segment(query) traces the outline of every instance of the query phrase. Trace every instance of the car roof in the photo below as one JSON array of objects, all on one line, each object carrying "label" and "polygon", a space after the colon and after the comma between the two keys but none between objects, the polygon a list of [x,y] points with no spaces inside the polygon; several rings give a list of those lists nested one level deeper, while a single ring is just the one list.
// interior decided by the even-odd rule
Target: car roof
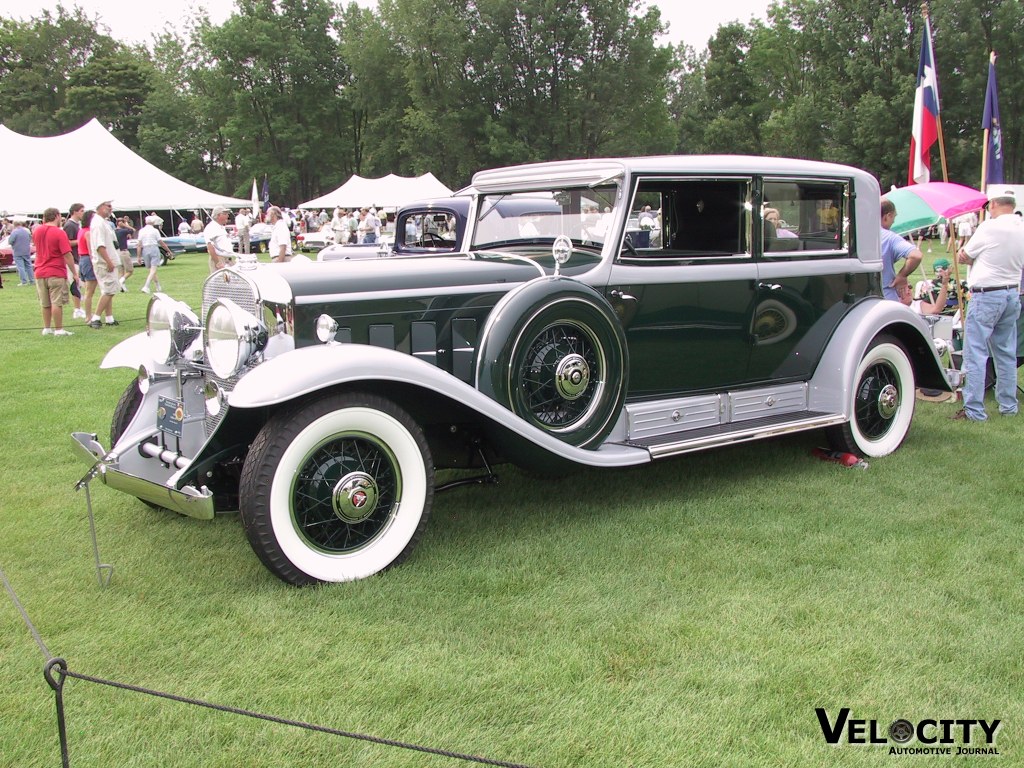
[{"label": "car roof", "polygon": [[738,155],[663,155],[643,157],[571,160],[531,164],[481,171],[475,174],[468,191],[486,192],[507,189],[543,189],[562,184],[596,185],[622,177],[627,173],[640,174],[692,173],[798,175],[853,177],[877,184],[873,177],[865,171],[846,165],[801,159]]}]

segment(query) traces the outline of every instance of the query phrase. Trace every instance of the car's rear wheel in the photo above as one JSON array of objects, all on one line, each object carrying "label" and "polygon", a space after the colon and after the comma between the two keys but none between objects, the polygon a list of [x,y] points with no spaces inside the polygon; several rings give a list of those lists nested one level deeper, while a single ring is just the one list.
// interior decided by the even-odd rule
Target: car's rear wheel
[{"label": "car's rear wheel", "polygon": [[366,577],[398,564],[410,554],[425,529],[433,497],[433,465],[423,431],[408,414],[389,400],[362,392],[327,395],[314,402],[282,412],[271,419],[257,436],[244,463],[240,485],[240,511],[249,542],[263,563],[282,580],[295,585],[354,580]]},{"label": "car's rear wheel", "polygon": [[849,422],[827,429],[828,440],[834,449],[871,457],[888,455],[900,446],[909,432],[915,406],[915,386],[914,375],[907,351],[899,341],[892,337],[883,335],[875,339],[864,355],[856,372],[850,406],[851,418]]}]

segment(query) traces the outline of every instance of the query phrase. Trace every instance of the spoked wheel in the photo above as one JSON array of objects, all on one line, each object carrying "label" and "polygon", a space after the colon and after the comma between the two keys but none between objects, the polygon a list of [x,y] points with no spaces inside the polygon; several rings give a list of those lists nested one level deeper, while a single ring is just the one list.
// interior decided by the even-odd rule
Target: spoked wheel
[{"label": "spoked wheel", "polygon": [[573,323],[557,323],[544,328],[523,351],[519,367],[519,405],[526,414],[543,426],[555,430],[566,429],[587,416],[597,404],[607,383],[599,378],[592,381],[592,376],[607,370],[607,361],[600,343],[589,328]]},{"label": "spoked wheel", "polygon": [[506,389],[512,410],[524,419],[572,444],[585,445],[599,441],[611,427],[624,398],[625,364],[624,342],[621,333],[598,308],[585,302],[573,300],[553,303],[537,312],[525,325],[512,344],[508,360]]},{"label": "spoked wheel", "polygon": [[870,346],[858,367],[852,397],[850,422],[827,429],[827,434],[833,448],[866,456],[883,456],[893,452],[901,445],[909,431],[915,404],[915,387],[913,370],[907,352],[900,342],[890,336],[880,336]]},{"label": "spoked wheel", "polygon": [[282,580],[295,585],[353,580],[369,576],[399,563],[411,552],[425,528],[433,496],[433,467],[423,431],[405,412],[386,399],[367,394],[349,393],[326,396],[311,404],[278,414],[267,423],[253,444],[242,471],[239,508],[250,544],[266,566]]}]

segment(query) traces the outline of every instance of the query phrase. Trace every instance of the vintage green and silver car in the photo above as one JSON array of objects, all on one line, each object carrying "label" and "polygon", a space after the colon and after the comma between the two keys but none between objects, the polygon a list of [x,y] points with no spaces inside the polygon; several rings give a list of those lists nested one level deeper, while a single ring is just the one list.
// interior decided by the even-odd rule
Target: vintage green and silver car
[{"label": "vintage green and silver car", "polygon": [[[468,196],[464,253],[374,260],[271,265],[244,264],[209,275],[198,312],[164,294],[151,298],[146,331],[113,347],[101,366],[136,371],[114,412],[110,451],[93,434],[75,433],[75,444],[103,482],[158,507],[203,519],[223,510],[239,510],[252,549],[275,576],[297,585],[364,578],[405,560],[423,533],[434,497],[436,470],[510,462],[546,470],[570,465],[616,469],[719,446],[804,430],[823,430],[835,448],[877,458],[900,447],[912,423],[916,385],[949,390],[952,382],[935,353],[926,323],[901,303],[880,299],[879,186],[872,176],[855,168],[809,161],[731,156],[665,157],[554,162],[479,172],[462,194]],[[779,229],[769,208],[788,223]]]}]

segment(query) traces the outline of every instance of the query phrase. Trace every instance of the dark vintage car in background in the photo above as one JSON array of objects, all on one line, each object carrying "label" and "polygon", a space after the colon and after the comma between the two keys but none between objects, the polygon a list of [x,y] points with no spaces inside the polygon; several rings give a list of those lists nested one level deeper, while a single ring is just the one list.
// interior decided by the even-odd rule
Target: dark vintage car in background
[{"label": "dark vintage car in background", "polygon": [[[364,578],[405,560],[421,537],[433,502],[436,471],[509,461],[550,472],[579,465],[612,469],[802,430],[822,430],[836,449],[881,457],[899,448],[912,424],[915,384],[949,390],[951,374],[941,367],[923,320],[900,303],[880,299],[879,188],[874,178],[855,168],[800,160],[721,156],[639,158],[556,162],[479,172],[459,200],[435,203],[460,218],[452,243],[399,227],[402,246],[424,252],[387,258],[225,268],[206,279],[198,312],[163,293],[150,299],[146,332],[121,342],[106,355],[102,368],[126,368],[134,373],[113,414],[109,451],[95,434],[75,433],[74,444],[102,482],[153,505],[201,518],[237,508],[253,551],[277,577],[296,585]],[[783,238],[761,214],[767,206],[780,210],[791,228]]]}]

